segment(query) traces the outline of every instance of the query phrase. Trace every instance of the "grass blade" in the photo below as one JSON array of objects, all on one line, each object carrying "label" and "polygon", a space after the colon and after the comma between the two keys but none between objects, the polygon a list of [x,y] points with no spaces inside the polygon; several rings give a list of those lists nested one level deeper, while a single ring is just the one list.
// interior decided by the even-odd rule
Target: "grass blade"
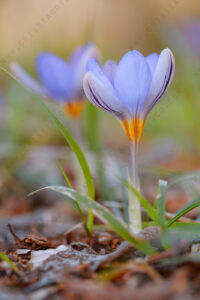
[{"label": "grass blade", "polygon": [[70,189],[71,188],[72,190],[72,186],[70,181],[67,175],[63,169],[60,163],[59,162],[58,160],[57,163],[57,164],[60,170],[61,171],[64,178],[66,182]]},{"label": "grass blade", "polygon": [[189,223],[179,222],[175,222],[171,227],[171,229],[179,231],[184,233],[185,234],[191,234],[189,233],[194,234],[200,236],[200,222],[198,223]]},{"label": "grass blade", "polygon": [[166,218],[165,214],[166,210],[166,198],[167,186],[167,182],[163,180],[159,180],[158,189],[158,196],[156,200],[157,206],[157,219],[158,225],[160,225],[163,230],[165,229],[166,225]]},{"label": "grass blade", "polygon": [[30,94],[33,98],[42,108],[49,116],[52,121],[54,122],[74,152],[78,160],[83,172],[86,182],[89,197],[93,199],[94,199],[95,189],[94,190],[94,185],[91,173],[86,159],[79,145],[60,121],[51,111],[39,97],[37,96],[23,84],[13,75],[7,70],[0,66],[0,69],[6,73],[25,90]]},{"label": "grass blade", "polygon": [[200,205],[200,197],[198,197],[195,201],[189,204],[184,207],[169,221],[168,220],[167,227],[168,228],[173,224],[181,217],[193,209],[199,207]]},{"label": "grass blade", "polygon": [[152,220],[156,221],[157,219],[156,211],[154,207],[150,204],[148,200],[143,197],[133,186],[128,180],[121,178],[120,177],[120,181],[135,195],[138,199],[143,207],[145,208],[147,213]]},{"label": "grass blade", "polygon": [[[84,214],[80,206],[78,201],[76,199],[75,202],[78,210],[83,222],[84,227],[87,233],[89,234],[91,233],[87,226],[87,222],[86,222]],[[63,169],[60,163],[57,160],[57,164],[63,175],[63,176],[69,187],[70,188],[72,189],[72,186],[70,181],[67,175]]]},{"label": "grass blade", "polygon": [[78,201],[80,205],[86,209],[92,210],[95,215],[99,218],[105,223],[109,225],[110,228],[114,231],[120,236],[132,244],[138,249],[145,253],[146,254],[152,254],[156,252],[154,248],[152,247],[146,242],[140,239],[135,238],[129,231],[126,225],[119,220],[106,208],[100,204],[85,196],[81,195],[77,192],[71,189],[61,186],[49,186],[44,188],[30,194],[31,195],[42,190],[49,189],[66,196],[71,199],[75,201],[76,200]]},{"label": "grass blade", "polygon": [[173,247],[181,242],[181,240],[189,239],[192,244],[199,244],[200,242],[200,223],[189,223],[179,222],[175,222],[170,228],[163,233],[163,234],[166,238],[167,241],[168,239],[168,244],[170,244],[172,248]]},{"label": "grass blade", "polygon": [[10,260],[4,252],[0,251],[0,259],[8,263],[13,270],[17,272],[18,270],[17,266]]}]

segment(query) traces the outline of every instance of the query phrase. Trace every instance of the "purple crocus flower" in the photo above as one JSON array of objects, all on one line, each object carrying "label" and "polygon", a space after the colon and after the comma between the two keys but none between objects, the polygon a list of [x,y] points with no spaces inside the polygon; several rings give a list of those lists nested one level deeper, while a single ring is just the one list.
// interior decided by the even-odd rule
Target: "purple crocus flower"
[{"label": "purple crocus flower", "polygon": [[[175,66],[174,58],[170,49],[164,49],[160,54],[154,53],[145,57],[136,50],[126,53],[118,64],[114,61],[107,61],[101,68],[94,59],[90,59],[87,64],[87,72],[84,77],[83,84],[84,90],[87,97],[94,105],[117,117],[120,121],[130,141],[131,149],[131,165],[130,180],[132,180],[133,185],[139,192],[140,188],[138,173],[137,160],[138,145],[143,131],[146,118],[150,112],[163,96],[170,84],[173,77]],[[136,196],[129,194],[129,222],[131,233],[137,233],[142,229],[140,203]]]},{"label": "purple crocus flower", "polygon": [[192,50],[198,55],[200,55],[200,20],[191,19],[186,21],[182,24],[182,26],[181,31],[185,39]]},{"label": "purple crocus flower", "polygon": [[92,44],[86,44],[88,45],[77,47],[72,54],[68,62],[57,56],[51,53],[45,52],[41,53],[36,57],[35,64],[36,70],[39,80],[40,81],[35,80],[28,74],[15,62],[11,64],[11,69],[14,75],[26,85],[31,90],[39,96],[43,98],[52,99],[63,106],[64,110],[73,117],[79,116],[83,108],[85,95],[84,94],[82,83],[84,75],[86,71],[86,64],[88,59],[92,58],[98,61],[100,60],[100,54],[96,46]]},{"label": "purple crocus flower", "polygon": [[136,50],[126,53],[118,64],[114,61],[110,60],[105,63],[101,68],[94,59],[90,59],[87,64],[87,73],[85,74],[83,83],[85,93],[90,102],[102,109],[115,116],[120,120],[125,131],[129,139],[132,140],[139,141],[142,133],[146,118],[153,107],[157,104],[164,94],[169,86],[173,77],[175,66],[174,58],[170,49],[164,49],[160,54],[154,53],[145,57]]}]

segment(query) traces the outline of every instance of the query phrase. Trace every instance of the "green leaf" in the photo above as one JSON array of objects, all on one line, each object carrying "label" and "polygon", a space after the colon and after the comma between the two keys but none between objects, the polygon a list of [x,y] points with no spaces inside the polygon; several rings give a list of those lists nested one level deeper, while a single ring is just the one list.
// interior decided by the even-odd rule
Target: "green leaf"
[{"label": "green leaf", "polygon": [[[76,200],[75,202],[78,210],[83,222],[84,227],[87,233],[90,234],[90,229],[88,229],[86,220],[78,201]],[[62,173],[64,178],[65,178],[65,180],[67,183],[70,189],[71,188],[72,190],[72,186],[70,181],[67,175],[63,169],[60,163],[57,161],[58,166]]]},{"label": "green leaf", "polygon": [[169,222],[168,220],[167,227],[168,228],[173,224],[180,218],[187,213],[193,209],[199,207],[200,205],[200,197],[198,197],[195,201],[183,207]]},{"label": "green leaf", "polygon": [[62,173],[64,178],[66,182],[70,189],[71,188],[72,188],[71,182],[70,181],[67,175],[63,169],[60,163],[59,162],[58,160],[57,163],[57,164]]},{"label": "green leaf", "polygon": [[182,232],[185,234],[195,234],[200,236],[200,222],[198,223],[190,223],[180,222],[176,222],[174,223],[173,223],[170,229]]},{"label": "green leaf", "polygon": [[18,269],[16,265],[3,253],[5,252],[0,251],[0,259],[8,263],[10,266],[14,271],[18,271]]},{"label": "green leaf", "polygon": [[164,231],[162,237],[161,236],[161,240],[163,243],[163,239],[168,243],[166,244],[171,246],[169,247],[173,247],[180,244],[182,240],[188,239],[193,244],[199,243],[200,241],[200,223],[191,223],[179,222],[175,222],[169,229]]},{"label": "green leaf", "polygon": [[145,253],[146,254],[152,254],[156,252],[154,248],[152,247],[146,242],[140,239],[133,237],[129,231],[126,225],[115,217],[109,210],[100,204],[85,196],[81,195],[75,191],[71,189],[61,186],[49,186],[29,194],[32,195],[42,190],[49,189],[66,196],[75,201],[76,199],[83,208],[92,210],[94,214],[95,215],[105,223],[110,225],[108,226],[120,236],[132,244],[138,249]]},{"label": "green leaf", "polygon": [[158,194],[156,202],[157,204],[157,219],[158,225],[160,225],[163,230],[165,229],[166,225],[166,219],[165,215],[166,209],[166,198],[167,186],[167,182],[163,180],[159,180],[158,189]]},{"label": "green leaf", "polygon": [[125,179],[121,178],[120,177],[120,181],[135,195],[138,199],[143,207],[146,209],[147,213],[152,220],[157,221],[157,217],[156,210],[149,202],[149,201],[142,196],[133,186],[130,182]]},{"label": "green leaf", "polygon": [[91,173],[86,159],[79,145],[60,121],[51,111],[39,97],[37,96],[23,84],[13,75],[8,71],[2,67],[0,65],[0,69],[6,73],[22,87],[30,94],[33,98],[42,108],[49,116],[51,119],[56,125],[74,152],[78,160],[83,172],[85,178],[88,191],[88,194],[90,198],[94,199],[95,189],[94,190],[94,185]]},{"label": "green leaf", "polygon": [[88,210],[88,214],[87,227],[89,234],[91,234],[93,230],[94,218],[93,214],[91,210]]}]

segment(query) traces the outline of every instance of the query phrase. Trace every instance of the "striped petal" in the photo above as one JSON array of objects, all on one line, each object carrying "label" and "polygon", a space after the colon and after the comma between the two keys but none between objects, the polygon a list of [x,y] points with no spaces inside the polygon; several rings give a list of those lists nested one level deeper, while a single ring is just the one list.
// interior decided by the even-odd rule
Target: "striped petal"
[{"label": "striped petal", "polygon": [[122,120],[128,118],[129,116],[129,112],[126,108],[115,95],[113,92],[104,85],[102,83],[99,79],[90,72],[89,72],[84,76],[83,85],[86,96],[91,103],[92,103],[99,108],[109,113]]},{"label": "striped petal", "polygon": [[83,47],[79,47],[75,50],[70,59],[70,63],[73,69],[74,73],[74,89],[75,97],[79,98],[83,98],[84,97],[83,86],[83,78],[86,72],[86,65],[88,61],[91,58],[93,58],[100,63],[101,57],[100,53],[96,46],[92,44],[89,44]]},{"label": "striped petal", "polygon": [[119,98],[120,98],[133,115],[139,113],[142,108],[150,87],[151,79],[151,72],[149,67],[144,57],[138,51],[134,50],[125,54],[118,65],[115,75],[114,82],[115,89]]},{"label": "striped petal", "polygon": [[15,62],[12,62],[10,66],[11,72],[27,87],[34,93],[43,98],[49,98],[48,92],[46,90],[39,82],[34,79],[22,68]]},{"label": "striped petal", "polygon": [[164,49],[161,53],[158,60],[153,76],[150,88],[145,104],[143,111],[143,114],[145,118],[146,118],[149,113],[152,109],[158,102],[164,94],[169,86],[172,80],[174,74],[175,66],[175,62],[174,57],[170,49]]},{"label": "striped petal", "polygon": [[37,56],[36,61],[36,68],[38,76],[46,89],[53,99],[59,102],[65,102],[73,97],[73,87],[72,89],[73,76],[71,68],[64,60],[57,56],[53,54],[49,53],[42,53]]},{"label": "striped petal", "polygon": [[98,107],[114,115],[118,118],[123,119],[128,118],[129,114],[129,112],[125,105],[123,103],[116,95],[112,85],[101,69],[96,62],[92,59],[90,59],[87,65],[87,69],[89,70],[84,77],[83,84],[84,90],[86,95],[90,102],[91,102]]},{"label": "striped petal", "polygon": [[103,84],[109,89],[113,91],[114,93],[114,91],[113,87],[111,83],[100,67],[98,63],[92,58],[87,62],[87,71],[93,73],[102,83]]}]

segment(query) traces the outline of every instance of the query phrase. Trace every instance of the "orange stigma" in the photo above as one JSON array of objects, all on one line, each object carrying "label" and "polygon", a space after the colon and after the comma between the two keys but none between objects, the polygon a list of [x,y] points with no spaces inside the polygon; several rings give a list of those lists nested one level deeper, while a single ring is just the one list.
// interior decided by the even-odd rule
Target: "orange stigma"
[{"label": "orange stigma", "polygon": [[63,108],[64,112],[69,115],[73,118],[78,118],[82,112],[85,104],[85,101],[83,100],[77,100],[79,101],[68,102]]},{"label": "orange stigma", "polygon": [[146,120],[135,117],[131,120],[122,120],[121,123],[124,130],[127,136],[130,141],[135,141],[139,142],[141,138],[145,123],[145,121]]}]

